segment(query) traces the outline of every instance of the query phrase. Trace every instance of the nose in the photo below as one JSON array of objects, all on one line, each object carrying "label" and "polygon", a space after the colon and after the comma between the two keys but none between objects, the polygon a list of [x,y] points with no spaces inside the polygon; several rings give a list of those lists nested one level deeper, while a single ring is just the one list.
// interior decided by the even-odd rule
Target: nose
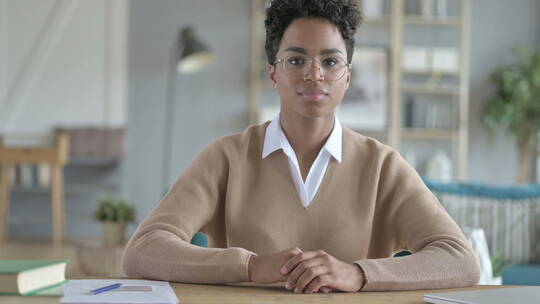
[{"label": "nose", "polygon": [[322,72],[321,65],[317,60],[311,60],[305,75],[304,80],[322,81],[324,76]]}]

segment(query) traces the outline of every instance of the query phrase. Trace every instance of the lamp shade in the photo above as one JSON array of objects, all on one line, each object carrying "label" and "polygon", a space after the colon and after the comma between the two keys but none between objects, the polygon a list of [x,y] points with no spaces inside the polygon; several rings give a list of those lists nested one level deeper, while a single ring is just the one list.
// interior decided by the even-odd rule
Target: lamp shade
[{"label": "lamp shade", "polygon": [[182,29],[180,34],[179,49],[180,52],[177,65],[177,72],[183,74],[187,74],[197,72],[205,67],[214,60],[214,56],[209,47],[197,38],[192,27],[187,26]]}]

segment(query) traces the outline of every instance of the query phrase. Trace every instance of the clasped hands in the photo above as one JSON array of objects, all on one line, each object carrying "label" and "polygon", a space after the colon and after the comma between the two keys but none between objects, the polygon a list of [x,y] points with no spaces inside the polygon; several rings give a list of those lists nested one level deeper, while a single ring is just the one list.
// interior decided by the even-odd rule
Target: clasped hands
[{"label": "clasped hands", "polygon": [[297,293],[311,293],[320,292],[327,293],[333,290],[338,290],[348,292],[354,292],[360,290],[365,283],[365,276],[361,268],[355,264],[351,264],[343,262],[321,250],[303,252],[298,248],[294,248],[267,255],[253,256],[249,260],[248,270],[251,281],[257,283],[267,283],[286,282],[285,287],[289,290],[293,290]]}]

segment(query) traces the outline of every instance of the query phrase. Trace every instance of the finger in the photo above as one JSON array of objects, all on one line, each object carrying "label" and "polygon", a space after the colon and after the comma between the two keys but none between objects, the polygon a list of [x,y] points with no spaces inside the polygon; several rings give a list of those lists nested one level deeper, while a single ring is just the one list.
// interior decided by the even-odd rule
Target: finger
[{"label": "finger", "polygon": [[296,255],[287,261],[282,267],[280,271],[282,275],[286,275],[287,274],[297,266],[297,264],[305,260],[313,258],[317,256],[326,254],[324,251],[320,250],[316,251],[310,251],[301,253]]},{"label": "finger", "polygon": [[313,258],[319,255],[316,251],[310,251],[308,252],[299,253],[291,258],[285,263],[284,264],[280,270],[280,272],[284,275],[288,274],[289,273],[300,263],[305,260]]},{"label": "finger", "polygon": [[311,281],[306,287],[306,293],[311,293],[317,290],[320,290],[326,293],[330,292],[331,291],[331,287],[327,286],[332,284],[332,276],[328,274],[325,274],[318,276]]},{"label": "finger", "polygon": [[286,250],[285,251],[290,253],[292,257],[293,256],[294,256],[298,254],[303,252],[300,248],[296,247],[293,247],[293,248]]},{"label": "finger", "polygon": [[324,287],[319,288],[319,292],[320,291],[326,294],[331,292],[332,290],[332,289],[326,286],[322,286]]},{"label": "finger", "polygon": [[312,289],[306,289],[306,288],[313,280],[322,275],[329,273],[329,267],[326,265],[320,265],[322,266],[310,267],[312,268],[307,268],[304,272],[300,277],[297,282],[295,290],[296,293],[302,293],[305,289],[306,293],[311,293],[315,291]]},{"label": "finger", "polygon": [[292,270],[287,278],[287,283],[289,283],[285,286],[290,288],[287,289],[291,289],[293,288],[297,285],[297,281],[306,270],[307,269],[317,266],[324,265],[323,260],[321,256],[317,256],[317,257],[301,262]]}]

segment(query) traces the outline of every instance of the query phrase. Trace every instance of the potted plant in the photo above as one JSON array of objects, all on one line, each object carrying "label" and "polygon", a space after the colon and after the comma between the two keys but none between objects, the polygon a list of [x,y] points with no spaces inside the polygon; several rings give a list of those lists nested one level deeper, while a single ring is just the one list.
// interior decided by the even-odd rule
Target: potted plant
[{"label": "potted plant", "polygon": [[498,253],[492,256],[491,258],[493,277],[492,275],[493,282],[492,280],[491,284],[496,285],[502,285],[502,275],[504,271],[508,265],[503,256],[498,251]]},{"label": "potted plant", "polygon": [[135,217],[135,208],[125,199],[115,199],[110,196],[107,196],[99,201],[99,205],[94,214],[95,219],[101,222],[102,228],[102,236],[104,244],[109,245],[122,245],[125,240],[125,230],[126,224],[134,221]]},{"label": "potted plant", "polygon": [[532,53],[522,46],[517,46],[514,50],[514,62],[510,65],[499,68],[493,74],[491,78],[496,87],[496,95],[486,105],[483,118],[484,125],[491,131],[501,126],[505,127],[512,135],[516,137],[519,154],[517,183],[529,183],[533,181],[533,160],[536,160],[537,136],[540,130],[540,50]]}]

